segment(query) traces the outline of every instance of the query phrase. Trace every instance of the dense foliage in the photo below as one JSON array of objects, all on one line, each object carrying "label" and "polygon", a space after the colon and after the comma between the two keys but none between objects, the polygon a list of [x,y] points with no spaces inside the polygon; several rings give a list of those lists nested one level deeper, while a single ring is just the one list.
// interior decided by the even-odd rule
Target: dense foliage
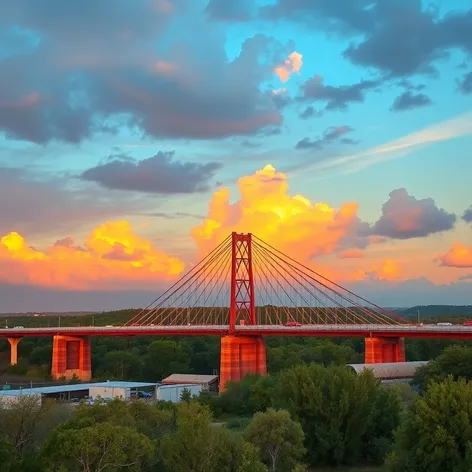
[{"label": "dense foliage", "polygon": [[[364,339],[267,338],[269,377],[249,375],[240,382],[230,382],[221,396],[205,393],[196,398],[183,394],[182,404],[151,403],[139,400],[128,403],[116,401],[103,405],[86,406],[46,401],[40,407],[25,395],[17,405],[0,404],[0,472],[20,471],[100,471],[137,470],[163,472],[268,472],[303,472],[307,470],[303,462],[316,467],[327,466],[382,464],[387,456],[386,467],[389,472],[469,471],[472,458],[472,384],[472,350],[471,343],[427,340],[407,340],[407,360],[433,360],[418,372],[414,382],[419,388],[419,395],[407,384],[383,386],[369,373],[357,375],[344,367],[347,363],[362,362]],[[219,367],[219,339],[210,337],[184,338],[137,338],[97,338],[92,345],[94,377],[106,379],[156,380],[175,372],[211,373]],[[23,339],[19,346],[22,363],[9,371],[46,377],[50,368],[51,352],[50,339]],[[109,322],[104,314],[103,324]]]}]

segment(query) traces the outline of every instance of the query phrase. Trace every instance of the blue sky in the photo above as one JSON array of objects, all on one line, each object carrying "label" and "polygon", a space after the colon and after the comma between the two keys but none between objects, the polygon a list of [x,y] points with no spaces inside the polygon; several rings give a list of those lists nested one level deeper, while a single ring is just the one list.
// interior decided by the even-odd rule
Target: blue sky
[{"label": "blue sky", "polygon": [[[188,267],[230,230],[257,232],[286,252],[298,255],[340,282],[392,306],[400,296],[405,303],[469,303],[472,275],[472,230],[467,210],[472,204],[469,180],[472,173],[472,9],[466,0],[423,2],[416,0],[303,1],[149,0],[111,2],[84,0],[80,6],[55,0],[18,0],[0,8],[0,237],[16,231],[24,240],[22,251],[0,244],[0,292],[32,294],[25,303],[10,295],[7,310],[42,309],[117,308],[105,293],[128,281],[129,306],[143,304],[173,278],[171,257]],[[303,215],[280,218],[273,208],[295,204],[289,199],[298,193],[312,202]],[[208,212],[220,187],[229,188],[231,204],[220,208],[217,218]],[[340,233],[333,228],[348,201],[359,205]],[[324,221],[316,202],[326,203],[333,212],[332,220]],[[116,221],[127,221],[129,233],[113,234]],[[301,56],[301,66],[286,63],[294,52]],[[285,64],[288,75],[283,82],[275,70]],[[60,255],[49,248],[64,238]],[[258,191],[240,190],[241,182],[248,182]],[[199,234],[197,228],[215,226],[219,228]],[[386,274],[386,260],[397,268]],[[356,251],[356,257],[344,257],[345,251]],[[325,247],[315,243],[322,233]],[[294,233],[303,225],[299,240]],[[275,171],[261,171],[270,164]],[[246,215],[260,214],[254,221]]]}]

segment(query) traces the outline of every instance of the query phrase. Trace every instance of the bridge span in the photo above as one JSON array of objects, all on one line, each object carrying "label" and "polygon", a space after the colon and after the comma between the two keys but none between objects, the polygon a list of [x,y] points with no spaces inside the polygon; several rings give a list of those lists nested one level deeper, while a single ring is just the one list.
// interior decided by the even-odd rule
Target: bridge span
[{"label": "bridge span", "polygon": [[257,325],[235,326],[233,330],[227,325],[138,326],[93,326],[71,327],[23,328],[0,328],[0,337],[11,338],[55,336],[205,336],[209,335],[222,336],[234,335],[255,336],[298,336],[333,337],[399,337],[422,338],[472,339],[472,326],[453,325],[449,326],[425,325],[421,326],[408,324],[404,325],[356,324],[320,325],[313,324],[297,326],[271,325]]}]

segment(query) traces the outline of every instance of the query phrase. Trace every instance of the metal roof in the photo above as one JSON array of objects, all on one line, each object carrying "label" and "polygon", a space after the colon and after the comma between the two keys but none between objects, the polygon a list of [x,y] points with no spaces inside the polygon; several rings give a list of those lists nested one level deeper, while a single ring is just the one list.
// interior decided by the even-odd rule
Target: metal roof
[{"label": "metal roof", "polygon": [[37,393],[38,394],[46,394],[65,393],[86,390],[88,390],[92,387],[126,388],[155,387],[157,383],[136,382],[114,381],[110,381],[108,382],[85,383],[79,384],[72,384],[55,386],[43,387],[27,388],[11,390],[0,390],[0,395],[17,395]]},{"label": "metal roof", "polygon": [[162,380],[163,384],[177,383],[182,384],[203,384],[210,383],[218,379],[218,376],[214,375],[206,375],[184,374],[173,374],[168,377]]},{"label": "metal roof", "polygon": [[194,387],[199,384],[191,383],[187,383],[185,384],[161,384],[157,387],[160,389],[170,388],[181,387]]},{"label": "metal roof", "polygon": [[346,366],[353,369],[358,374],[362,373],[365,370],[371,370],[374,376],[375,377],[381,379],[396,379],[413,378],[417,369],[427,364],[429,361],[418,361],[414,362],[381,363],[373,364],[349,364]]}]

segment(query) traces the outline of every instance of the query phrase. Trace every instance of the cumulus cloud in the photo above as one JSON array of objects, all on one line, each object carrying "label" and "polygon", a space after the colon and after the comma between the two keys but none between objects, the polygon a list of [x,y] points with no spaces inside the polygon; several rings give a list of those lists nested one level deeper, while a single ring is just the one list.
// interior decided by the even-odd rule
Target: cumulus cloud
[{"label": "cumulus cloud", "polygon": [[225,187],[214,193],[209,205],[208,215],[203,223],[192,229],[192,234],[202,254],[207,252],[214,247],[233,231],[250,232],[281,250],[291,254],[294,258],[302,262],[307,262],[314,257],[352,247],[352,238],[356,237],[361,223],[357,215],[358,205],[353,202],[343,204],[338,210],[323,202],[313,203],[307,198],[301,195],[290,195],[287,177],[284,173],[278,172],[271,164],[251,175],[241,177],[238,181],[240,199],[232,203],[229,189]]},{"label": "cumulus cloud", "polygon": [[335,126],[328,128],[324,131],[323,135],[314,140],[310,140],[310,139],[306,137],[301,140],[296,144],[295,148],[300,150],[303,149],[322,149],[328,145],[334,142],[339,142],[343,144],[356,144],[356,141],[349,138],[342,137],[345,135],[352,132],[354,130],[352,128],[346,125],[341,126]]},{"label": "cumulus cloud", "polygon": [[307,101],[326,102],[326,110],[341,110],[346,109],[349,103],[360,103],[364,102],[364,95],[366,91],[376,88],[379,84],[379,81],[365,80],[355,84],[337,86],[325,85],[323,77],[319,75],[316,75],[301,85],[301,99]]},{"label": "cumulus cloud", "polygon": [[[40,8],[34,0],[18,0],[7,6],[2,6],[1,25],[16,25],[19,31],[32,31],[28,52],[0,59],[0,128],[10,137],[41,143],[60,140],[77,143],[101,129],[104,123],[136,127],[146,134],[155,137],[213,138],[252,134],[267,126],[281,125],[282,117],[275,107],[271,96],[260,89],[260,83],[272,77],[273,67],[288,51],[273,39],[258,35],[244,41],[239,55],[229,61],[225,49],[225,33],[218,25],[208,22],[201,6],[187,0],[172,2],[139,1],[132,4],[124,3],[114,7],[91,0],[84,0],[79,8],[68,1],[58,6],[50,3]],[[196,42],[193,35],[197,29],[202,32]],[[157,50],[155,44],[167,45]]]},{"label": "cumulus cloud", "polygon": [[383,204],[381,217],[372,227],[372,234],[399,239],[407,239],[411,238],[424,237],[435,233],[449,230],[453,228],[456,220],[456,216],[438,207],[432,198],[418,199],[411,195],[404,189],[398,189],[393,191],[389,195],[389,200]]},{"label": "cumulus cloud", "polygon": [[463,268],[472,268],[472,246],[467,246],[463,243],[457,242],[450,248],[448,252],[440,257],[441,265],[450,267]]},{"label": "cumulus cloud", "polygon": [[161,194],[188,193],[206,191],[210,186],[209,181],[221,167],[220,163],[212,162],[204,164],[178,161],[174,160],[174,152],[160,152],[149,158],[138,161],[127,156],[111,156],[107,162],[98,165],[83,172],[80,178],[87,181],[93,181],[106,188],[122,190]]},{"label": "cumulus cloud", "polygon": [[43,251],[29,246],[24,237],[16,232],[9,233],[0,238],[0,282],[12,285],[31,285],[64,289],[85,290],[97,290],[122,288],[123,281],[138,286],[140,282],[152,283],[158,280],[170,280],[181,274],[185,266],[180,259],[171,257],[152,245],[150,241],[135,234],[127,221],[107,222],[95,228],[82,246],[76,245],[73,239],[69,237],[58,241]]},{"label": "cumulus cloud", "polygon": [[468,223],[472,223],[472,205],[470,208],[465,211],[463,216],[462,217],[463,220]]},{"label": "cumulus cloud", "polygon": [[292,74],[295,73],[299,74],[303,63],[303,55],[295,51],[293,51],[287,58],[282,65],[277,66],[274,70],[274,72],[283,83],[287,82]]},{"label": "cumulus cloud", "polygon": [[392,106],[392,111],[403,111],[411,109],[420,108],[432,104],[431,99],[426,95],[421,93],[415,94],[410,91],[406,91],[396,98]]},{"label": "cumulus cloud", "polygon": [[472,94],[472,72],[467,73],[469,74],[465,74],[459,82],[459,90],[464,94]]},{"label": "cumulus cloud", "polygon": [[455,12],[447,12],[444,16],[440,16],[439,9],[432,8],[428,3],[418,1],[378,0],[360,0],[353,2],[334,2],[330,0],[319,0],[315,2],[293,2],[289,0],[278,0],[275,5],[264,9],[263,13],[266,18],[282,18],[304,23],[311,27],[337,33],[349,39],[354,35],[359,36],[360,40],[351,43],[344,52],[345,56],[357,65],[375,68],[392,77],[408,76],[417,73],[432,74],[436,72],[434,65],[435,61],[446,57],[451,49],[462,49],[471,54],[472,44],[470,33],[472,29],[472,10]]}]

